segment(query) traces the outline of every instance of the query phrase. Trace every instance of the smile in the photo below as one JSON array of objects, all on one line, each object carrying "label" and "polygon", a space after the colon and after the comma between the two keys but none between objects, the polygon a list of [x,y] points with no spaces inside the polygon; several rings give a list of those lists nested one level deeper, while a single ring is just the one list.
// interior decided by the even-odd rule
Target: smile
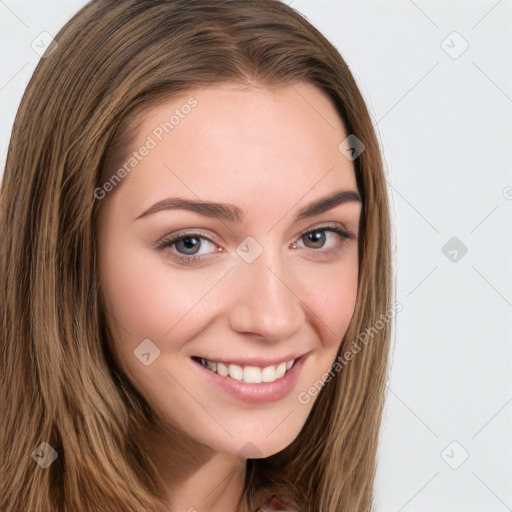
[{"label": "smile", "polygon": [[248,365],[229,364],[217,361],[213,361],[200,357],[194,357],[192,358],[209,370],[222,377],[226,377],[248,383],[259,383],[263,382],[270,383],[282,378],[294,365],[296,359],[292,359],[288,361],[282,362],[276,365],[271,365],[263,367]]},{"label": "smile", "polygon": [[193,355],[190,359],[198,374],[203,376],[207,384],[208,388],[212,387],[212,391],[219,390],[237,399],[249,403],[258,404],[274,402],[283,399],[290,394],[296,385],[304,365],[310,353],[290,355],[283,357],[284,361],[255,358],[251,360],[216,361]]}]

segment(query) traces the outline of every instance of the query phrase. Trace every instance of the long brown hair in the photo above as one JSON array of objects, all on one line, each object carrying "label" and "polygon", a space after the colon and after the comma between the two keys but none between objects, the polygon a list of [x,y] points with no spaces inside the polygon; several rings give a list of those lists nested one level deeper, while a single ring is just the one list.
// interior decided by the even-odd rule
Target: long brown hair
[{"label": "long brown hair", "polygon": [[[164,511],[166,504],[162,481],[144,449],[144,432],[158,420],[151,407],[116,367],[100,302],[96,250],[96,221],[103,202],[96,198],[93,190],[105,183],[133,135],[138,114],[161,101],[171,99],[193,88],[223,82],[255,83],[269,88],[304,81],[318,87],[332,102],[346,129],[364,144],[364,150],[354,161],[357,184],[363,200],[359,245],[359,285],[354,315],[339,352],[340,356],[369,328],[374,328],[371,341],[325,383],[301,432],[290,446],[269,458],[248,460],[241,510],[252,511],[272,492],[283,495],[303,512],[361,512],[371,510],[378,440],[388,368],[391,322],[374,329],[376,322],[390,310],[393,291],[389,211],[386,185],[379,145],[364,102],[348,66],[333,45],[294,9],[276,0],[93,0],[77,13],[56,36],[56,43],[38,64],[23,97],[12,132],[0,197],[2,404],[4,415],[2,430],[3,474],[2,510],[7,512]],[[51,457],[50,446],[58,456],[46,469],[36,463],[37,449]]]}]

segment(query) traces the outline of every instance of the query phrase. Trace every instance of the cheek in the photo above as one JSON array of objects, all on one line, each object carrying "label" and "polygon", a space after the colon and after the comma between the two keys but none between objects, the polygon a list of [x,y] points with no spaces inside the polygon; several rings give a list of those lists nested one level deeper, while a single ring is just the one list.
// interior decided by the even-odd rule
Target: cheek
[{"label": "cheek", "polygon": [[321,340],[324,347],[332,347],[337,350],[347,329],[354,312],[358,289],[358,268],[357,253],[350,254],[344,259],[332,265],[318,266],[315,270],[314,274],[308,273],[303,283],[303,299],[310,312],[311,322],[315,324]]},{"label": "cheek", "polygon": [[[180,393],[174,381],[164,370],[169,364],[169,356],[175,356],[185,341],[194,336],[201,327],[201,323],[197,317],[197,304],[207,291],[210,279],[190,279],[191,274],[175,272],[162,260],[119,237],[117,240],[110,238],[100,253],[100,273],[103,299],[108,312],[109,322],[115,338],[115,351],[120,365],[147,400],[156,405],[170,394],[178,397]],[[150,352],[151,362],[147,367],[139,357],[146,352]],[[116,247],[123,247],[123,251],[118,251]],[[165,397],[160,396],[165,389]],[[140,347],[145,347],[143,352]]]},{"label": "cheek", "polygon": [[181,320],[191,311],[212,284],[211,278],[199,279],[191,279],[189,272],[175,272],[165,263],[163,258],[157,258],[135,247],[130,252],[128,244],[123,244],[128,249],[121,252],[107,246],[101,262],[102,266],[101,279],[104,295],[107,299],[107,307],[116,323],[121,330],[130,334],[134,341],[148,338],[161,339],[171,332],[178,323],[182,326]]},{"label": "cheek", "polygon": [[310,292],[305,296],[309,309],[311,322],[314,326],[319,338],[319,344],[310,356],[298,385],[296,400],[300,404],[299,409],[304,423],[324,386],[324,382],[337,377],[337,371],[333,371],[332,366],[354,313],[358,287],[358,271],[357,258],[352,258],[349,265],[346,260],[344,264],[336,265],[316,271],[315,279],[309,276],[305,288]]}]

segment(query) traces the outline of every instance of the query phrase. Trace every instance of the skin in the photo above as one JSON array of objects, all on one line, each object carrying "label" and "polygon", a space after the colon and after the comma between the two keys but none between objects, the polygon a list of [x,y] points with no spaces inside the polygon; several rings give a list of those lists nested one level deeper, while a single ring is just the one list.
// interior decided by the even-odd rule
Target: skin
[{"label": "skin", "polygon": [[[357,191],[353,163],[342,155],[337,146],[348,136],[333,106],[323,92],[304,82],[271,90],[253,86],[226,84],[189,91],[199,104],[109,193],[99,219],[98,248],[102,299],[116,343],[118,361],[134,385],[168,424],[169,431],[156,433],[147,440],[151,454],[166,483],[173,511],[194,509],[215,512],[235,512],[243,488],[247,443],[259,452],[251,457],[268,457],[287,447],[299,434],[317,397],[304,404],[296,398],[330,369],[353,314],[357,294],[358,264],[357,242],[361,205],[358,201],[347,202],[315,216],[295,222],[295,215],[303,206],[339,190]],[[215,360],[278,356],[309,353],[293,390],[282,400],[261,404],[245,403],[206,383],[190,356],[201,355]],[[170,196],[230,203],[246,211],[246,221],[239,223],[207,217],[188,210],[164,210],[136,219],[155,203]],[[169,118],[186,100],[175,98],[145,112],[131,150],[140,148],[158,125]],[[213,242],[200,238],[192,248],[179,244],[164,248],[153,247],[165,235],[199,230]],[[243,260],[235,250],[250,235],[264,250],[252,264]],[[160,355],[147,367],[133,353],[144,339],[149,339],[160,349]],[[348,230],[350,239],[329,231],[320,231],[325,237],[324,244],[310,240],[303,233],[325,223]],[[172,259],[172,255],[188,258],[192,254],[200,254],[204,260],[187,266]]]}]

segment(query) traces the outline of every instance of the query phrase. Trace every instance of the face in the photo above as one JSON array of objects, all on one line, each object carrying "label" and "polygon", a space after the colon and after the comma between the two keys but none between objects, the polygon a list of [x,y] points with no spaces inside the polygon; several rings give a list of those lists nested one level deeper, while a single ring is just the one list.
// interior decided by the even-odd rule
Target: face
[{"label": "face", "polygon": [[[288,446],[299,434],[317,397],[307,403],[299,398],[331,368],[354,311],[358,278],[358,232],[361,209],[353,164],[337,148],[348,135],[328,98],[311,85],[301,83],[272,90],[228,84],[190,91],[190,96],[161,104],[145,113],[128,155],[133,157],[121,182],[110,192],[99,220],[98,245],[102,301],[115,339],[115,351],[125,374],[166,422],[216,452],[256,458],[270,456]],[[328,204],[323,201],[338,196]]]}]

